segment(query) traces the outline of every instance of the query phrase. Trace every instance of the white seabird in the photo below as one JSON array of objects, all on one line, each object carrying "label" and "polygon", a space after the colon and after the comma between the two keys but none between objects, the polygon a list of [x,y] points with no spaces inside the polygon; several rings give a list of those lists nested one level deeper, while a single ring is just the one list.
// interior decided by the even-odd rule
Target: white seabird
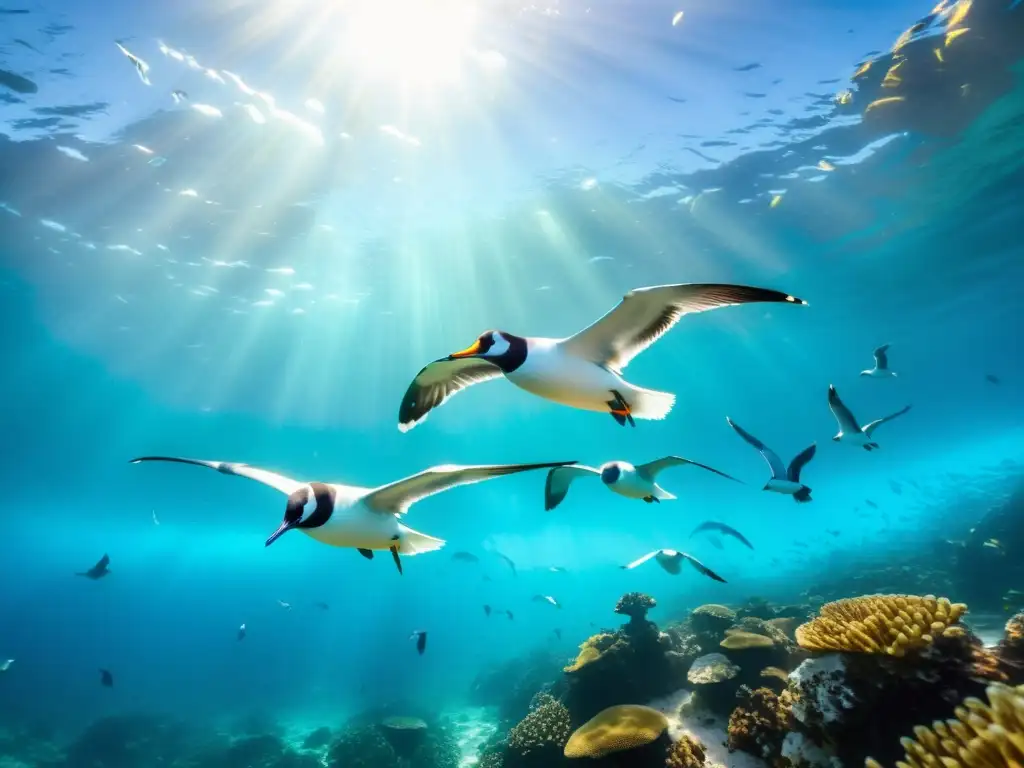
[{"label": "white seabird", "polygon": [[537,396],[575,408],[611,414],[620,425],[635,425],[634,418],[661,420],[673,409],[675,395],[637,387],[624,380],[621,374],[630,361],[671,329],[684,315],[732,305],[757,302],[807,304],[803,300],[775,290],[727,284],[678,284],[641,288],[628,292],[617,306],[587,328],[568,338],[523,337],[499,330],[484,331],[468,348],[428,364],[417,374],[403,398],[399,412],[399,430],[407,432],[456,393],[476,383],[505,376],[512,384]]},{"label": "white seabird", "polygon": [[636,466],[624,461],[610,461],[597,468],[576,464],[552,469],[548,472],[545,488],[545,509],[549,511],[558,506],[566,496],[573,480],[580,477],[599,477],[608,489],[627,498],[644,500],[649,503],[675,499],[676,496],[662,488],[657,482],[658,474],[666,468],[685,465],[693,465],[738,482],[734,477],[711,467],[679,456],[670,456]]},{"label": "white seabird", "polygon": [[875,349],[873,353],[875,364],[872,369],[865,370],[860,373],[861,376],[867,376],[875,378],[889,378],[898,376],[895,372],[889,369],[887,352],[891,344],[885,344]]},{"label": "white seabird", "polygon": [[776,454],[762,442],[726,416],[727,422],[737,434],[758,451],[768,464],[772,474],[771,478],[762,490],[791,495],[798,502],[811,502],[811,488],[800,482],[800,474],[802,469],[816,454],[816,442],[812,444],[795,457],[787,468]]},{"label": "white seabird", "polygon": [[700,573],[716,581],[725,583],[726,580],[714,572],[690,554],[669,549],[660,549],[646,554],[634,561],[621,567],[628,570],[633,569],[645,563],[653,558],[668,574],[679,575],[683,561],[687,562]]},{"label": "white seabird", "polygon": [[432,467],[412,476],[375,488],[301,481],[245,464],[160,456],[133,458],[130,463],[157,461],[191,464],[256,481],[287,495],[288,499],[282,523],[266,541],[267,547],[288,530],[297,529],[320,542],[333,546],[356,548],[366,559],[372,559],[375,550],[390,551],[401,574],[402,568],[399,554],[413,555],[440,549],[446,542],[406,527],[399,520],[416,501],[451,488],[530,470],[551,468],[574,462],[469,466],[445,465]]},{"label": "white seabird", "polygon": [[879,447],[877,443],[871,440],[872,434],[877,427],[906,413],[912,408],[908,405],[899,411],[861,426],[851,412],[840,399],[834,386],[830,385],[828,396],[829,406],[839,425],[839,432],[832,438],[834,441],[847,443],[856,446],[860,446],[870,451]]}]

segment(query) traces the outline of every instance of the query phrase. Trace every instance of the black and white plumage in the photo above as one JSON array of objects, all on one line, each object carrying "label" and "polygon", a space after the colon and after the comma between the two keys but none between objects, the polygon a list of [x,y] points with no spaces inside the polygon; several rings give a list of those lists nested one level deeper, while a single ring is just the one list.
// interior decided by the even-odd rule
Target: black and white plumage
[{"label": "black and white plumage", "polygon": [[853,414],[841,400],[834,386],[830,385],[828,396],[829,407],[837,421],[839,426],[839,432],[832,439],[836,441],[862,447],[869,451],[879,447],[877,443],[872,441],[872,434],[879,426],[906,413],[911,409],[910,404],[894,413],[861,426]]},{"label": "black and white plumage", "polygon": [[410,430],[453,395],[471,385],[503,376],[511,383],[535,395],[570,407],[611,414],[620,425],[634,424],[634,419],[663,419],[673,407],[675,395],[634,386],[622,379],[622,372],[629,362],[659,339],[685,315],[738,304],[761,302],[807,304],[801,299],[775,290],[727,284],[676,284],[635,289],[624,296],[619,304],[597,321],[570,338],[523,337],[497,330],[483,332],[469,347],[425,366],[416,376],[404,396],[399,410],[398,425],[402,432]]},{"label": "black and white plumage", "polygon": [[[724,523],[716,521],[705,521],[699,525],[691,532],[690,537],[702,533],[708,532],[721,533],[735,539],[753,551],[754,547],[750,541],[741,533],[736,529]],[[708,538],[717,549],[723,548],[720,540],[715,535]]]},{"label": "black and white plumage", "polygon": [[875,378],[890,378],[898,376],[895,372],[889,369],[888,354],[888,350],[891,344],[885,344],[875,349],[873,353],[875,364],[873,368],[862,371],[860,375]]},{"label": "black and white plumage", "polygon": [[109,555],[104,554],[97,563],[85,572],[79,572],[74,575],[85,577],[93,580],[97,580],[106,576],[110,573],[109,566],[110,560]]},{"label": "black and white plumage", "polygon": [[562,607],[560,603],[552,596],[548,595],[542,595],[538,594],[533,596],[532,601],[535,602],[539,602],[548,604],[556,608],[561,609]]},{"label": "black and white plumage", "polygon": [[707,465],[678,456],[669,456],[636,466],[624,461],[608,462],[597,468],[577,464],[553,469],[548,473],[545,488],[545,509],[549,511],[558,506],[566,496],[573,480],[582,477],[599,477],[608,489],[627,498],[644,500],[649,503],[675,499],[675,495],[662,488],[657,482],[658,474],[665,469],[676,466],[693,465],[737,482],[736,478]]},{"label": "black and white plumage", "polygon": [[419,655],[423,655],[425,653],[427,640],[427,631],[414,631],[410,637],[410,640],[414,640],[416,644],[416,649]]},{"label": "black and white plumage", "polygon": [[653,559],[667,572],[673,575],[679,575],[683,562],[687,562],[696,570],[703,575],[713,580],[725,583],[727,581],[688,553],[669,549],[660,549],[646,554],[630,563],[621,567],[627,570],[633,569]]},{"label": "black and white plumage", "polygon": [[800,481],[801,470],[816,454],[816,443],[812,443],[792,460],[787,469],[778,455],[757,438],[727,417],[727,422],[737,434],[758,451],[768,464],[771,471],[771,478],[765,486],[763,490],[790,495],[798,502],[811,502],[811,489]]},{"label": "black and white plumage", "polygon": [[273,488],[288,497],[283,522],[266,541],[267,547],[288,530],[298,529],[320,542],[333,546],[356,548],[365,558],[372,559],[375,550],[390,551],[400,574],[402,570],[400,554],[412,555],[441,549],[444,541],[410,529],[399,521],[414,503],[424,498],[456,487],[532,470],[562,466],[574,462],[469,466],[447,465],[436,466],[400,480],[374,488],[295,480],[277,473],[245,464],[161,456],[134,458],[131,463],[158,461],[188,464],[212,469],[223,474],[243,477]]}]

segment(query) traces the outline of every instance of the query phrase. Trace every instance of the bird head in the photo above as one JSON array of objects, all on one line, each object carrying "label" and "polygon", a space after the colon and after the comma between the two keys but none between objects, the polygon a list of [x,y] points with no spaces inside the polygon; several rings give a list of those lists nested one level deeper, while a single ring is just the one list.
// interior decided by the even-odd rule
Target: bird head
[{"label": "bird head", "polygon": [[621,478],[623,470],[621,463],[617,462],[611,462],[601,467],[601,481],[610,486],[615,484]]},{"label": "bird head", "polygon": [[299,527],[314,527],[318,524],[323,524],[316,522],[317,511],[322,507],[324,501],[323,494],[318,494],[312,484],[301,487],[291,493],[288,498],[284,515],[282,522],[275,532],[266,540],[265,546],[269,546],[287,531]]},{"label": "bird head", "polygon": [[449,355],[449,359],[482,358],[499,358],[508,352],[511,346],[511,338],[502,331],[488,330],[483,333],[467,348]]}]

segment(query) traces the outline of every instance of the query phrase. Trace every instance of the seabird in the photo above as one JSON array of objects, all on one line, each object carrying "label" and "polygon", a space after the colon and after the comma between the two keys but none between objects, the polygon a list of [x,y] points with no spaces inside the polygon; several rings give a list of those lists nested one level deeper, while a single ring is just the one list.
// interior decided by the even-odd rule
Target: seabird
[{"label": "seabird", "polygon": [[653,558],[668,574],[679,575],[683,561],[687,562],[701,574],[719,582],[725,582],[726,580],[714,572],[690,554],[669,549],[660,549],[646,554],[634,561],[621,567],[627,570],[635,568],[645,563]]},{"label": "seabird", "polygon": [[414,631],[410,637],[410,640],[416,640],[416,649],[419,655],[423,655],[426,649],[427,637],[427,631]]},{"label": "seabird", "polygon": [[430,363],[418,373],[402,399],[397,425],[402,432],[410,430],[456,393],[478,382],[504,377],[514,385],[540,397],[575,408],[611,414],[618,424],[635,426],[634,418],[662,420],[674,406],[675,395],[637,387],[622,379],[622,372],[629,362],[672,328],[684,315],[732,305],[756,302],[807,303],[799,298],[775,290],[727,284],[678,284],[641,288],[628,292],[616,307],[576,335],[561,339],[518,336],[504,331],[490,330],[483,333],[467,348]]},{"label": "seabird", "polygon": [[812,444],[795,457],[787,468],[776,454],[762,442],[730,419],[726,417],[728,423],[736,433],[759,452],[768,464],[772,474],[771,478],[762,490],[791,495],[798,502],[811,502],[811,489],[800,482],[800,474],[802,469],[816,454],[816,442]]},{"label": "seabird", "polygon": [[115,44],[118,48],[133,64],[141,81],[148,86],[152,84],[148,77],[149,65],[142,59],[131,52],[118,42],[115,41]]},{"label": "seabird", "polygon": [[675,495],[663,489],[657,482],[658,474],[666,468],[685,465],[693,465],[738,482],[735,478],[709,466],[678,456],[670,456],[636,466],[624,461],[612,461],[595,468],[578,464],[549,470],[545,487],[545,509],[549,511],[558,506],[566,496],[573,479],[597,475],[609,490],[630,499],[641,499],[649,503],[675,499]]},{"label": "seabird", "polygon": [[859,375],[879,378],[897,377],[897,374],[889,369],[887,351],[891,344],[885,344],[875,349],[873,353],[875,362],[874,368],[862,371]]},{"label": "seabird", "polygon": [[[719,532],[734,538],[744,545],[753,550],[754,548],[750,541],[736,529],[726,524],[715,521],[705,521],[699,525],[691,532],[690,537],[703,532],[712,531]],[[710,537],[712,542],[718,549],[722,549],[721,541],[714,537]]]},{"label": "seabird", "polygon": [[243,640],[246,636],[247,631],[245,622],[239,626],[237,634],[237,640],[239,641]]},{"label": "seabird", "polygon": [[109,567],[110,559],[108,555],[104,554],[102,558],[92,567],[88,570],[84,572],[79,572],[74,575],[85,577],[93,580],[97,580],[107,576],[110,572]]},{"label": "seabird", "polygon": [[859,426],[856,418],[840,399],[834,386],[830,384],[828,396],[829,406],[839,425],[839,432],[832,439],[836,441],[841,441],[856,446],[860,446],[870,451],[879,447],[876,442],[871,441],[872,434],[877,427],[902,415],[909,411],[912,406],[909,405],[897,412],[871,422],[863,426]]},{"label": "seabird", "polygon": [[554,597],[547,595],[538,595],[533,596],[532,601],[535,602],[544,602],[549,604],[556,608],[560,608],[562,607],[558,601]]},{"label": "seabird", "polygon": [[100,669],[100,682],[103,687],[114,687],[114,681],[112,673],[109,671],[104,669]]},{"label": "seabird", "polygon": [[574,462],[469,466],[445,465],[432,467],[417,474],[376,488],[298,481],[274,472],[239,463],[158,456],[134,458],[130,463],[159,461],[189,464],[208,468],[224,474],[247,478],[275,489],[288,497],[283,521],[265,542],[267,547],[289,530],[298,529],[320,542],[333,546],[356,548],[364,558],[372,559],[375,550],[390,551],[398,570],[402,574],[401,554],[413,555],[440,549],[446,542],[406,527],[399,520],[413,504],[421,499],[452,488],[521,472],[565,465]]}]

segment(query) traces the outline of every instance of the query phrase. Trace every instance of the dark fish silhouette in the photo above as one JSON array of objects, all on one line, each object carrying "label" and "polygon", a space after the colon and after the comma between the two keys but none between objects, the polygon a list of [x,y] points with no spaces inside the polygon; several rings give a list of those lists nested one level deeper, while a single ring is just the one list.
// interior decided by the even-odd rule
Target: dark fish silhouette
[{"label": "dark fish silhouette", "polygon": [[410,637],[410,640],[416,640],[416,649],[419,655],[423,655],[426,649],[427,637],[427,631],[414,631]]},{"label": "dark fish silhouette", "polygon": [[507,616],[509,620],[514,620],[514,616],[511,610],[506,610],[505,613]]},{"label": "dark fish silhouette", "polygon": [[457,551],[452,556],[452,560],[471,563],[475,563],[479,562],[479,558],[475,555],[466,551]]},{"label": "dark fish silhouette", "polygon": [[556,627],[553,631],[557,638],[558,639],[560,640],[562,636],[561,630],[557,628]]},{"label": "dark fish silhouette", "polygon": [[492,609],[490,605],[484,605],[483,608],[484,612],[487,617],[491,617],[490,616],[492,612]]},{"label": "dark fish silhouette", "polygon": [[243,622],[240,626],[237,633],[237,640],[239,641],[243,640],[246,636],[246,626]]},{"label": "dark fish silhouette", "polygon": [[902,487],[899,483],[895,481],[890,479],[889,482],[890,487],[893,493],[897,495],[902,495]]},{"label": "dark fish silhouette", "polygon": [[986,374],[985,377],[986,381],[995,385],[999,385],[1001,383],[1000,379],[996,376],[992,374]]},{"label": "dark fish silhouette", "polygon": [[740,72],[745,72],[754,70],[761,67],[761,63],[756,62],[748,64],[733,68],[733,71]]},{"label": "dark fish silhouette", "polygon": [[740,532],[728,525],[717,521],[705,521],[699,525],[691,532],[690,537],[705,531],[715,531],[732,537],[736,539],[741,543],[753,550],[753,545]]},{"label": "dark fish silhouette", "polygon": [[106,576],[110,573],[109,569],[110,557],[105,554],[92,568],[84,572],[79,572],[74,575],[82,576],[90,579],[97,580]]},{"label": "dark fish silhouette", "polygon": [[314,607],[324,611],[329,610],[329,606],[326,602],[320,601],[314,602]]},{"label": "dark fish silhouette", "polygon": [[866,498],[865,502],[867,505],[874,509],[878,509],[879,508],[877,504],[871,500]]},{"label": "dark fish silhouette", "polygon": [[110,671],[103,669],[99,669],[101,686],[111,688],[114,686],[114,681],[112,673]]}]

